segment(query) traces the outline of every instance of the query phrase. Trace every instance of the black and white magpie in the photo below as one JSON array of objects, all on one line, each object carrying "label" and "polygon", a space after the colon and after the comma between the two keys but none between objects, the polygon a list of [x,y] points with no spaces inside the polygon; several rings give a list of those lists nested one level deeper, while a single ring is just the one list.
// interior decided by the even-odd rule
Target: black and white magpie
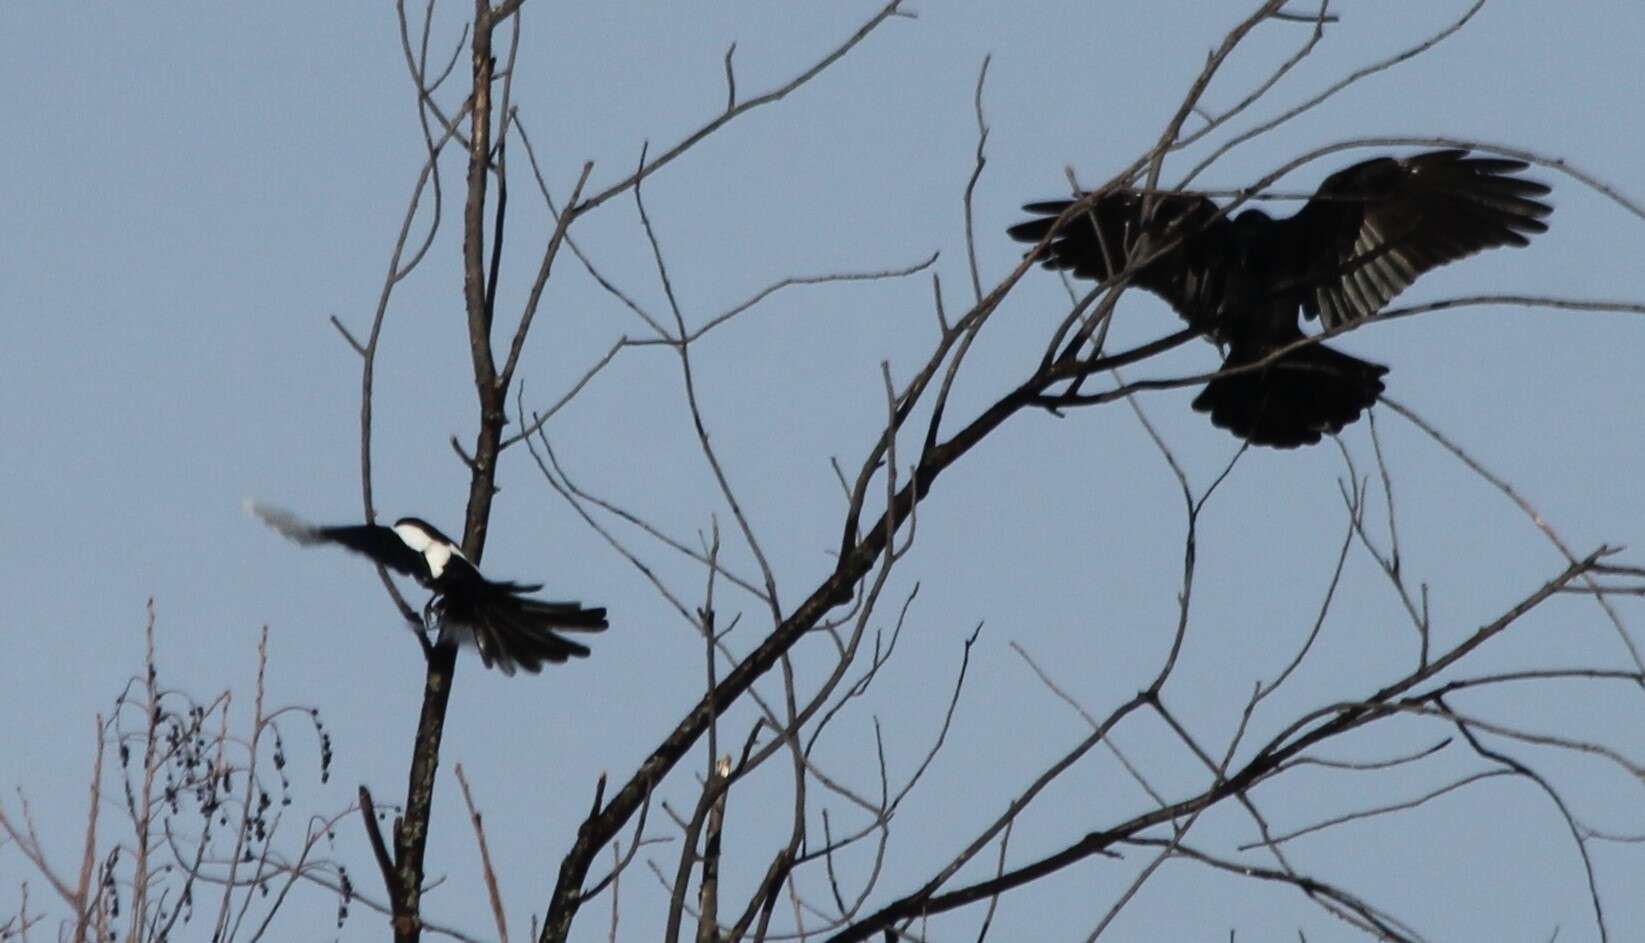
[{"label": "black and white magpie", "polygon": [[435,594],[428,606],[440,629],[440,644],[474,643],[485,665],[511,676],[519,669],[536,674],[544,663],[561,663],[573,656],[586,657],[591,650],[553,631],[598,632],[608,628],[605,608],[585,608],[578,602],[537,600],[527,595],[542,589],[541,584],[492,581],[483,576],[449,537],[424,520],[413,517],[400,518],[392,527],[372,524],[331,526],[310,524],[289,511],[248,501],[247,510],[281,535],[303,546],[334,543],[416,580]]},{"label": "black and white magpie", "polygon": [[[1206,196],[1187,193],[1157,194],[1146,220],[1144,194],[1127,188],[1108,191],[1057,230],[1044,253],[1043,266],[1102,282],[1125,269],[1142,236],[1151,236],[1130,282],[1165,299],[1185,321],[1226,347],[1226,368],[1257,362],[1303,338],[1297,311],[1332,328],[1371,318],[1424,272],[1489,248],[1527,245],[1529,236],[1543,232],[1552,207],[1536,198],[1548,194],[1548,186],[1515,175],[1529,166],[1523,161],[1474,156],[1456,149],[1361,161],[1328,177],[1296,215],[1277,220],[1254,208],[1229,218]],[[1213,379],[1192,403],[1195,410],[1209,413],[1213,423],[1256,445],[1286,448],[1315,443],[1356,420],[1383,393],[1386,369],[1317,343],[1297,348],[1261,370]],[[1035,244],[1045,238],[1074,203],[1062,200],[1026,205],[1038,218],[1009,228],[1010,237]]]}]

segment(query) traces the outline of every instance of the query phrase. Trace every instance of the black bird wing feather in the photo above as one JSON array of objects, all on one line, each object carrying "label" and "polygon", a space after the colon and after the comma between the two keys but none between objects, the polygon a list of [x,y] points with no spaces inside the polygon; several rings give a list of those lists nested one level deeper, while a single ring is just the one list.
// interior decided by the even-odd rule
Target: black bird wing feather
[{"label": "black bird wing feather", "polygon": [[[1159,296],[1191,323],[1201,323],[1202,317],[1213,316],[1227,276],[1228,221],[1212,200],[1197,194],[1158,194],[1145,220],[1143,194],[1129,190],[1113,190],[1099,197],[1088,209],[1072,218],[1050,241],[1041,264],[1047,269],[1070,272],[1077,277],[1105,282],[1124,270],[1128,259],[1141,250],[1131,283]],[[1058,218],[1075,204],[1072,200],[1029,203],[1023,210],[1043,216],[1011,227],[1007,233],[1016,240],[1037,244],[1051,232]]]},{"label": "black bird wing feather", "polygon": [[1527,236],[1544,232],[1551,206],[1535,199],[1550,192],[1546,185],[1514,176],[1529,166],[1523,161],[1471,156],[1464,149],[1428,152],[1403,159],[1384,157],[1361,162],[1328,177],[1300,213],[1281,223],[1284,254],[1301,289],[1304,313],[1331,328],[1371,317],[1423,273],[1492,247],[1528,245]]}]

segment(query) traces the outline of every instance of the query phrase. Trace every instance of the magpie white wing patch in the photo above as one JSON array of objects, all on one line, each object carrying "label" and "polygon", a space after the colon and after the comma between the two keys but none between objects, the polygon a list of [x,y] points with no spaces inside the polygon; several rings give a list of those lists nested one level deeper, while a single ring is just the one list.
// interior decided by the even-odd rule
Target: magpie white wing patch
[{"label": "magpie white wing patch", "polygon": [[401,523],[394,526],[393,530],[408,547],[417,553],[424,553],[433,542],[429,535],[422,529],[410,524]]},{"label": "magpie white wing patch", "polygon": [[421,550],[427,563],[431,574],[434,579],[440,579],[453,555],[460,556],[450,545],[435,541],[429,543]]},{"label": "magpie white wing patch", "polygon": [[403,521],[393,526],[393,531],[408,548],[424,557],[431,577],[436,580],[441,578],[452,558],[467,560],[458,547],[415,522]]}]

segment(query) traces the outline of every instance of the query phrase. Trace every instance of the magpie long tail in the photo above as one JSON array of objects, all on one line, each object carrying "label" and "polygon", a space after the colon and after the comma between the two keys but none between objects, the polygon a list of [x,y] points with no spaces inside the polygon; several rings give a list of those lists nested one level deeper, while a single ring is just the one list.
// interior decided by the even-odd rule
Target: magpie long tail
[{"label": "magpie long tail", "polygon": [[[1212,380],[1192,403],[1194,410],[1210,413],[1212,423],[1255,445],[1287,449],[1317,443],[1324,434],[1335,434],[1358,419],[1361,413],[1375,403],[1385,388],[1381,378],[1388,368],[1350,356],[1319,343],[1293,350],[1265,368]],[[1269,351],[1232,346],[1224,368],[1236,367],[1261,360]]]},{"label": "magpie long tail", "polygon": [[575,602],[552,602],[524,598],[511,594],[499,594],[476,605],[474,612],[458,614],[461,622],[466,623],[484,664],[512,677],[519,668],[535,675],[546,664],[564,663],[573,657],[587,657],[591,649],[562,635],[560,631],[583,632],[602,632],[608,625],[605,608],[586,608]]},{"label": "magpie long tail", "polygon": [[582,632],[603,632],[608,626],[605,607],[586,608],[577,602],[522,599],[520,603],[524,614],[538,621],[543,627]]}]

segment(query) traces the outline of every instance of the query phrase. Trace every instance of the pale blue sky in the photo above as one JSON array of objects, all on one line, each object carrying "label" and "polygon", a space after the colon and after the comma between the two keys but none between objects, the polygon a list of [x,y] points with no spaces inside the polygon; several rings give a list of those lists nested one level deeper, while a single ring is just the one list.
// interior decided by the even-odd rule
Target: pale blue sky
[{"label": "pale blue sky", "polygon": [[[423,674],[369,567],[335,552],[297,552],[240,512],[248,495],[324,520],[358,519],[358,362],[326,318],[365,330],[423,152],[392,11],[382,5],[8,4],[0,12],[0,118],[9,132],[0,184],[5,240],[0,262],[0,568],[8,575],[0,679],[0,786],[25,788],[55,860],[75,861],[94,718],[140,664],[145,599],[156,598],[164,678],[201,695],[232,684],[247,696],[259,627],[269,626],[272,698],[320,708],[338,750],[332,785],[298,781],[304,809],[340,809],[363,781],[385,802],[399,800]],[[1021,249],[1003,235],[1025,201],[1063,194],[1065,165],[1096,183],[1153,141],[1209,50],[1249,4],[919,3],[790,100],[746,116],[647,183],[647,200],[689,323],[700,323],[783,276],[907,266],[936,252],[951,311],[968,296],[960,199],[976,144],[971,91],[988,53],[989,164],[976,193],[977,249],[986,284],[1006,274]],[[1105,712],[1147,682],[1171,637],[1183,524],[1177,485],[1129,410],[1120,404],[1068,416],[1021,415],[944,477],[921,510],[919,543],[886,593],[896,603],[920,581],[900,651],[864,708],[825,742],[820,761],[866,788],[875,783],[869,713],[879,714],[900,778],[939,723],[965,635],[985,622],[950,748],[898,818],[879,902],[909,891],[1085,731],[1008,647],[1016,641],[1094,712]],[[612,626],[585,663],[510,681],[464,660],[452,704],[429,871],[451,877],[425,904],[431,919],[493,935],[450,764],[464,762],[485,812],[515,931],[538,912],[601,769],[621,782],[702,691],[701,641],[554,493],[522,450],[507,453],[485,569],[610,607]],[[1393,367],[1388,388],[1519,487],[1577,549],[1645,541],[1639,317],[1470,307],[1362,330],[1340,346]],[[879,361],[904,382],[936,336],[927,279],[789,289],[709,337],[694,358],[706,421],[793,605],[829,568],[843,506],[828,458],[855,467],[884,417]],[[1239,187],[1306,148],[1362,135],[1443,135],[1525,146],[1645,196],[1638,51],[1645,9],[1632,0],[1566,5],[1495,0],[1457,37],[1231,155],[1201,182]],[[558,196],[590,159],[596,188],[629,171],[644,141],[671,145],[723,106],[722,54],[732,40],[744,98],[786,80],[868,18],[874,3],[533,4],[527,3],[515,98]],[[1373,899],[1436,940],[1595,940],[1579,861],[1557,813],[1522,780],[1495,779],[1407,814],[1293,844],[1294,861]],[[1343,530],[1340,452],[1331,446],[1246,455],[1202,518],[1194,630],[1167,699],[1220,752],[1252,683],[1278,673],[1311,623]],[[378,366],[377,506],[458,531],[467,474],[445,443],[474,429],[454,228],[393,298]],[[1428,584],[1442,636],[1467,634],[1563,566],[1523,515],[1386,409],[1377,418],[1396,481],[1407,573]],[[623,353],[548,430],[577,481],[687,539],[722,514],[731,567],[751,571],[695,444],[672,355],[653,347]],[[1486,291],[1636,299],[1641,222],[1572,181],[1541,170],[1555,189],[1548,236],[1425,277],[1402,301]],[[1351,932],[1296,894],[1173,863],[1152,879],[1105,940],[1348,939]],[[1413,657],[1409,624],[1360,552],[1317,651],[1260,730],[1398,675]],[[645,328],[563,255],[521,369],[528,406],[550,403],[619,336]],[[1337,3],[1342,20],[1252,121],[1436,30],[1465,4]],[[964,418],[1026,375],[1066,298],[1055,277],[1033,275],[979,339],[949,413]],[[993,939],[1084,939],[1148,855],[1091,864],[1002,902]],[[1028,861],[1149,802],[1110,759],[1093,754],[1017,826],[1009,860]],[[1532,729],[1600,732],[1612,746],[1645,756],[1638,699],[1571,686],[1475,699],[1468,707]],[[1255,797],[1281,829],[1420,792],[1479,764],[1454,748],[1422,771],[1380,781],[1314,772]],[[1479,666],[1622,665],[1620,645],[1589,601],[1556,601],[1485,655]],[[649,311],[667,312],[630,199],[622,198],[577,223],[579,244]],[[787,775],[778,763],[746,785],[727,882],[745,894],[787,833]],[[1605,767],[1523,749],[1598,827],[1645,832],[1638,784]],[[1201,488],[1235,446],[1172,390],[1140,400]],[[1645,937],[1639,846],[1594,848],[1614,940]],[[1277,24],[1255,33],[1205,99],[1225,108],[1304,37],[1307,26]],[[544,234],[535,193],[521,172],[500,310],[518,311]],[[1140,721],[1115,737],[1171,793],[1194,788],[1200,772],[1157,722]],[[624,877],[624,939],[655,938],[664,894],[643,864]],[[1161,304],[1129,294],[1115,336],[1143,340],[1178,328]],[[670,585],[697,593],[699,569],[624,530]],[[749,597],[722,596],[722,623],[743,609],[733,648],[749,650],[769,623]],[[374,893],[379,881],[352,819],[334,851]],[[1250,822],[1230,809],[1195,827],[1210,848],[1249,838]],[[1195,344],[1137,375],[1209,369],[1211,349]],[[27,868],[0,846],[0,912],[9,912]],[[330,903],[292,918],[293,939],[330,931]],[[1351,158],[1338,156],[1287,177],[1286,189],[1308,189]],[[1354,740],[1366,758],[1448,731]],[[385,928],[361,909],[340,936],[376,940]],[[689,810],[696,788],[683,766],[663,792]],[[965,910],[932,938],[973,938],[977,912]],[[576,939],[605,939],[603,903],[584,915]],[[435,48],[455,43],[462,5],[450,5]],[[1344,436],[1359,461],[1372,460],[1364,422]],[[676,846],[646,849],[672,874]],[[1619,602],[1639,638],[1645,610]]]}]

